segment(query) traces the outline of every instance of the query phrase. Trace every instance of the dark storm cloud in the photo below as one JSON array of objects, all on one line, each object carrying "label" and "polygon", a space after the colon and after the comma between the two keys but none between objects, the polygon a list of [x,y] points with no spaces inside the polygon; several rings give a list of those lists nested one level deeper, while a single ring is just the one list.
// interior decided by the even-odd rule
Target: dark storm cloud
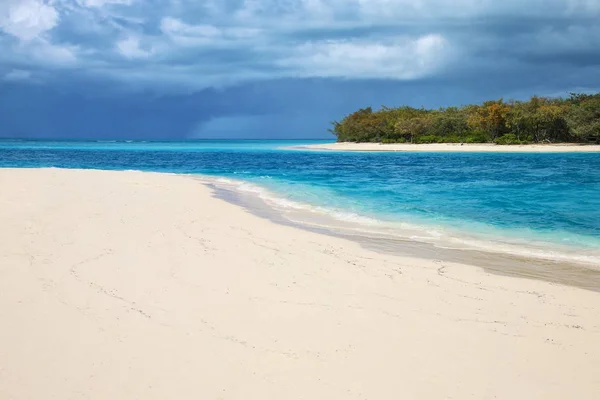
[{"label": "dark storm cloud", "polygon": [[563,95],[576,90],[591,91],[600,87],[600,3],[575,0],[531,0],[525,8],[521,0],[504,2],[372,0],[265,0],[207,1],[73,0],[57,2],[42,0],[8,0],[0,4],[0,100],[2,104],[0,136],[125,137],[203,137],[294,136],[315,137],[326,134],[327,123],[361,106],[407,105],[435,107],[481,101],[490,98],[523,98],[532,94]]}]

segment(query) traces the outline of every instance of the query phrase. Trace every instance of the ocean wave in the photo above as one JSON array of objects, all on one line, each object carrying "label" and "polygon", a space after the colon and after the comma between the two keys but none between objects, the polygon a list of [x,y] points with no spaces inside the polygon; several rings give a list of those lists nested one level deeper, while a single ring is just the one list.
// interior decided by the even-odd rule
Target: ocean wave
[{"label": "ocean wave", "polygon": [[249,196],[257,198],[292,222],[302,225],[331,229],[335,231],[341,229],[359,236],[416,241],[433,245],[440,248],[459,250],[471,250],[558,262],[569,262],[595,267],[600,266],[600,254],[582,254],[581,249],[569,248],[552,243],[523,237],[519,240],[510,240],[511,231],[504,232],[504,235],[490,227],[485,232],[481,226],[476,229],[472,226],[460,228],[445,225],[421,224],[410,221],[388,220],[365,215],[332,207],[325,207],[289,199],[273,190],[252,182],[224,177],[201,177],[202,181]]}]

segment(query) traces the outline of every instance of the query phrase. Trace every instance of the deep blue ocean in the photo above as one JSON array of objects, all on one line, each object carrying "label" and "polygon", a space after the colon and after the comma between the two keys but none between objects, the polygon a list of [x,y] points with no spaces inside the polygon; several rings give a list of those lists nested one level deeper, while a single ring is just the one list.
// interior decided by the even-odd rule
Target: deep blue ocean
[{"label": "deep blue ocean", "polygon": [[440,246],[474,248],[560,260],[572,260],[600,265],[600,153],[541,154],[537,153],[370,153],[294,150],[281,148],[320,141],[214,141],[158,142],[0,141],[0,167],[47,167],[154,171],[199,175],[214,182],[256,196],[282,210],[288,209],[346,222],[369,231],[379,231],[405,238],[433,243]]}]

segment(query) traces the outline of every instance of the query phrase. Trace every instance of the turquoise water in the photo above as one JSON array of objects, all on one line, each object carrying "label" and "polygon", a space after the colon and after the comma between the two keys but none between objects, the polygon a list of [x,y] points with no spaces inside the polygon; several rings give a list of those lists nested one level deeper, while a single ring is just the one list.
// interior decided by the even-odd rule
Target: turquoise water
[{"label": "turquoise water", "polygon": [[297,218],[310,214],[324,217],[322,221],[334,220],[349,224],[356,229],[428,242],[444,247],[475,248],[559,260],[579,261],[600,266],[600,153],[539,154],[535,153],[353,153],[286,150],[282,147],[323,141],[223,141],[155,142],[0,141],[0,167],[47,167],[134,170],[197,174],[217,185],[258,197],[279,210]]}]

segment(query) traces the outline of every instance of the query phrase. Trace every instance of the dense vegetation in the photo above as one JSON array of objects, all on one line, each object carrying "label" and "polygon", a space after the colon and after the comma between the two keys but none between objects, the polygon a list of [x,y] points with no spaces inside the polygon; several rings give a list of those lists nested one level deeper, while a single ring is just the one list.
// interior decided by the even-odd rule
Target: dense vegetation
[{"label": "dense vegetation", "polygon": [[436,110],[420,109],[405,106],[397,108],[382,107],[379,111],[373,111],[371,107],[361,109],[347,116],[339,122],[334,122],[331,132],[337,136],[338,141],[351,142],[418,143],[481,143],[514,144],[572,142],[600,142],[600,93],[592,95],[584,94],[573,94],[568,98],[546,98],[534,96],[528,101],[488,101],[480,105],[469,105],[461,107],[449,107]]}]

